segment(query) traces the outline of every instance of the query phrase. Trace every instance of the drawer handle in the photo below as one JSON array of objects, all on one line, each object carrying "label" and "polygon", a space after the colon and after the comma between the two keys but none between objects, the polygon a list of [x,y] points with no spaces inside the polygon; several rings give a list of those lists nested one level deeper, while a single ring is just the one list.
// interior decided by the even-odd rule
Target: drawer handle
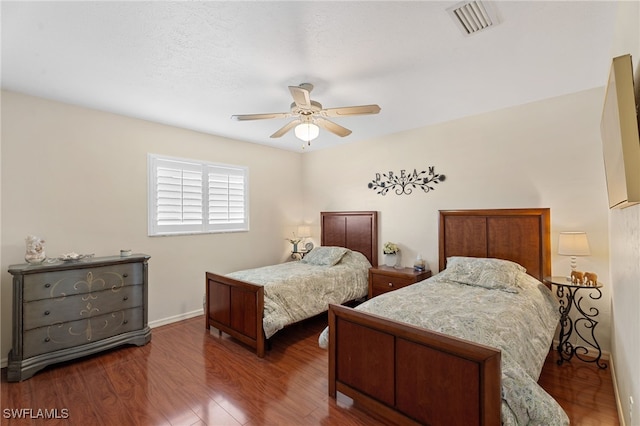
[{"label": "drawer handle", "polygon": [[47,336],[44,340],[44,342],[49,342],[50,340],[49,336],[48,338]]},{"label": "drawer handle", "polygon": [[128,277],[128,273],[124,273],[123,276],[124,278]]},{"label": "drawer handle", "polygon": [[123,322],[123,324],[127,324],[128,322],[129,321],[125,319]]},{"label": "drawer handle", "polygon": [[49,312],[48,310],[44,312],[45,317],[46,316],[50,315],[50,310]]},{"label": "drawer handle", "polygon": [[128,300],[128,296],[124,296],[122,300],[124,301]]},{"label": "drawer handle", "polygon": [[43,286],[46,288],[52,287],[51,286],[51,284],[49,283],[47,283]]},{"label": "drawer handle", "polygon": [[393,283],[391,282],[389,282],[388,285],[389,287],[393,287]]}]

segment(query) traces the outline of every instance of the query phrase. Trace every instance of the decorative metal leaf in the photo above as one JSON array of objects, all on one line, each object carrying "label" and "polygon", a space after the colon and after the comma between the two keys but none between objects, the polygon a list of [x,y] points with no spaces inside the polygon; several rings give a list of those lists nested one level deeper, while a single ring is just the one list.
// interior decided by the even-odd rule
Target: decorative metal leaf
[{"label": "decorative metal leaf", "polygon": [[387,173],[376,173],[376,178],[367,184],[368,188],[376,190],[378,194],[386,195],[389,190],[393,190],[398,195],[408,195],[412,193],[412,188],[421,188],[425,193],[434,190],[434,186],[428,185],[433,183],[437,184],[445,180],[445,175],[435,174],[435,166],[429,166],[428,170],[422,170],[419,174],[416,169],[408,174],[404,169],[397,173],[390,171]]}]

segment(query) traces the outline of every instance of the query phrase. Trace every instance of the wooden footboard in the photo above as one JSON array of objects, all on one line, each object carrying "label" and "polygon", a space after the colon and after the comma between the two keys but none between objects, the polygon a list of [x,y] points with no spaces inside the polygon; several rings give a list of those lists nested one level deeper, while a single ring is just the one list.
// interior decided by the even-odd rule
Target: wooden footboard
[{"label": "wooden footboard", "polygon": [[463,425],[499,425],[501,421],[501,354],[499,350],[442,334],[404,324],[342,306],[329,305],[329,395],[335,398],[338,391],[351,398],[358,404],[398,424]]},{"label": "wooden footboard", "polygon": [[224,332],[255,349],[258,357],[265,357],[265,337],[262,324],[264,305],[264,287],[208,272],[206,272],[206,300],[205,304],[206,328],[216,327],[220,332]]}]

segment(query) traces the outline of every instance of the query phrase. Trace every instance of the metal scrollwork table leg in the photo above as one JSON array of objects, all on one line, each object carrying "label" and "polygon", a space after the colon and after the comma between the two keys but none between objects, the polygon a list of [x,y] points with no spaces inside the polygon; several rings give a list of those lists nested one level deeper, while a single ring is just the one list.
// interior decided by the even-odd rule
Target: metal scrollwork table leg
[{"label": "metal scrollwork table leg", "polygon": [[[584,362],[594,362],[601,369],[607,368],[607,365],[601,361],[602,351],[595,337],[595,328],[598,323],[595,319],[599,313],[598,309],[592,306],[587,309],[583,308],[582,303],[585,297],[577,294],[581,290],[589,291],[589,298],[592,300],[598,300],[603,296],[599,286],[589,286],[561,285],[556,283],[557,287],[556,293],[559,299],[560,305],[559,311],[561,315],[560,326],[559,343],[557,349],[559,356],[557,364],[561,366],[564,361],[570,361],[574,356]],[[585,346],[570,343],[570,338],[574,333],[584,342],[597,351],[596,358],[586,357],[590,350]],[[573,307],[581,316],[572,320],[570,315]]]}]

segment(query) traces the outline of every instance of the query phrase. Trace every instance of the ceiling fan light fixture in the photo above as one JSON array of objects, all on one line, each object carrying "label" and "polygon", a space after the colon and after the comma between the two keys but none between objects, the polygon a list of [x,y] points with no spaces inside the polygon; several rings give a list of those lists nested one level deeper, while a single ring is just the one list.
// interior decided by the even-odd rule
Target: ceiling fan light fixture
[{"label": "ceiling fan light fixture", "polygon": [[303,83],[298,86],[288,86],[294,101],[290,107],[290,112],[233,115],[231,118],[239,121],[281,118],[293,118],[269,137],[278,139],[293,129],[296,137],[309,145],[311,140],[316,139],[319,135],[320,127],[340,137],[345,137],[351,134],[350,130],[326,118],[327,117],[337,117],[376,114],[382,109],[376,104],[330,108],[323,108],[321,104],[311,99],[309,94],[314,85],[307,83]]},{"label": "ceiling fan light fixture", "polygon": [[294,130],[295,136],[301,140],[307,142],[309,142],[315,139],[319,136],[319,127],[313,123],[306,122],[297,125]]}]

